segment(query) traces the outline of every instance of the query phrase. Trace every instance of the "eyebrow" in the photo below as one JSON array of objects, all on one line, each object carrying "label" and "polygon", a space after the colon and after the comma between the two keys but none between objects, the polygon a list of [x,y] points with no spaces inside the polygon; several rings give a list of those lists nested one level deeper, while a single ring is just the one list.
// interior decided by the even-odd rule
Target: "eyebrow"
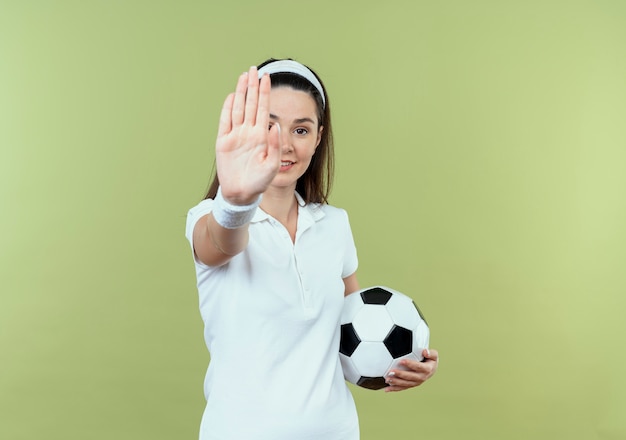
[{"label": "eyebrow", "polygon": [[[313,124],[317,124],[316,123],[313,119],[306,117],[304,118],[298,118],[293,120],[293,124],[294,123],[298,124],[308,122]],[[269,118],[270,116],[270,119],[276,120],[280,119],[275,115],[270,113]]]}]

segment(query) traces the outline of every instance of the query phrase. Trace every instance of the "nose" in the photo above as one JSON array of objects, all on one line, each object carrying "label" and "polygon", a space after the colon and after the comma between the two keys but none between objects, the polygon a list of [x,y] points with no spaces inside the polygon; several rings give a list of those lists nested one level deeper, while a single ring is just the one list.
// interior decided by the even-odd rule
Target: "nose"
[{"label": "nose", "polygon": [[294,150],[291,144],[291,141],[288,130],[281,130],[279,133],[279,138],[282,152],[284,153],[288,153]]}]

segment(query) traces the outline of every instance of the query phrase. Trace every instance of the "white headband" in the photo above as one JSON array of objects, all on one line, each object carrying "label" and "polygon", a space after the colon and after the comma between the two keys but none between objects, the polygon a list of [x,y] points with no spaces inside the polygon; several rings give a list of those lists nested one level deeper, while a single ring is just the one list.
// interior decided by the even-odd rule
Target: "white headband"
[{"label": "white headband", "polygon": [[310,69],[298,62],[291,60],[277,60],[279,61],[274,61],[260,68],[257,72],[260,80],[265,73],[271,74],[278,73],[291,73],[296,74],[304,78],[312,84],[317,89],[321,96],[324,108],[326,106],[325,97],[322,85]]}]

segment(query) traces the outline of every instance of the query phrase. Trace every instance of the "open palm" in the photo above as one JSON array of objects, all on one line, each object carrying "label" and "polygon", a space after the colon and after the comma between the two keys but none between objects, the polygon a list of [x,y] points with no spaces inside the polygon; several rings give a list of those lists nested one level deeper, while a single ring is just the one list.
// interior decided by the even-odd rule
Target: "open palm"
[{"label": "open palm", "polygon": [[271,87],[269,75],[265,75],[259,82],[256,67],[251,67],[249,71],[240,76],[235,91],[226,98],[221,114],[216,145],[216,159],[217,171],[223,196],[233,204],[248,204],[264,192],[278,172],[280,167],[279,135],[277,123],[269,131],[269,99]]}]

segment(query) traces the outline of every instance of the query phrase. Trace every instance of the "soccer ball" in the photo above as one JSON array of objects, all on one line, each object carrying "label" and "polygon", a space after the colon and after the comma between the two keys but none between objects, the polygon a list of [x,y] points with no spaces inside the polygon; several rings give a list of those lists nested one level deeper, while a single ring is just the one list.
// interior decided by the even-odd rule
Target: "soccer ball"
[{"label": "soccer ball", "polygon": [[403,369],[398,362],[403,359],[411,359],[423,361],[422,350],[428,347],[430,333],[429,328],[421,312],[411,298],[399,292],[384,286],[376,286],[359,290],[345,297],[341,321],[340,359],[345,379],[349,382],[364,388],[376,390],[386,387],[385,376],[392,368]]}]

